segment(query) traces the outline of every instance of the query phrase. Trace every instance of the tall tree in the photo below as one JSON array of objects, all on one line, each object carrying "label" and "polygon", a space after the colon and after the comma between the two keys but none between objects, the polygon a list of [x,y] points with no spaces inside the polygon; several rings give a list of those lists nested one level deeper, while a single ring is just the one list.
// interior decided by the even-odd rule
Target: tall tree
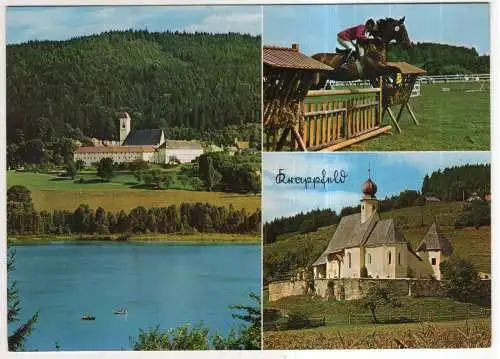
[{"label": "tall tree", "polygon": [[[24,350],[24,344],[27,337],[31,334],[38,319],[40,313],[36,312],[24,323],[19,326],[11,333],[9,333],[8,340],[8,351],[20,351]],[[8,324],[18,322],[21,308],[20,305],[21,304],[16,282],[12,281],[10,286],[7,289],[7,298],[8,310],[7,314]],[[15,251],[10,250],[7,262],[7,272],[10,273],[14,270],[15,255]]]}]

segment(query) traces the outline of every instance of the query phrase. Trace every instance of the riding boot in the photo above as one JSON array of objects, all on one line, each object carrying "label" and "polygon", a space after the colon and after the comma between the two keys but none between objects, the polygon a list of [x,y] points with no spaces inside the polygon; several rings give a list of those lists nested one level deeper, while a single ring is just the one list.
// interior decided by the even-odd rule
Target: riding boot
[{"label": "riding boot", "polygon": [[343,65],[342,63],[341,68],[346,69],[347,71],[348,67],[348,63],[350,58],[354,52],[353,50],[350,50],[346,55],[343,61]]}]

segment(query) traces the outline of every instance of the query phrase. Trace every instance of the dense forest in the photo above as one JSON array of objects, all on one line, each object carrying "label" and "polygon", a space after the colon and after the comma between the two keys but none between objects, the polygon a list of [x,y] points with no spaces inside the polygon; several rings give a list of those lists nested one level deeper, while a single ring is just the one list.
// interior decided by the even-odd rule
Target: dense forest
[{"label": "dense forest", "polygon": [[235,210],[232,206],[226,207],[217,206],[206,203],[184,203],[179,206],[174,205],[164,208],[153,208],[147,209],[142,206],[136,207],[127,214],[123,210],[118,213],[106,212],[104,208],[100,207],[94,210],[84,203],[73,211],[62,210],[46,211],[38,211],[34,209],[30,190],[23,186],[11,186],[7,192],[7,228],[8,234],[32,235],[55,234],[118,234],[141,233],[183,233],[206,232],[237,233],[260,233],[261,221],[261,212],[247,213],[245,209]]},{"label": "dense forest", "polygon": [[391,45],[388,54],[389,61],[403,61],[425,69],[428,75],[442,75],[490,73],[490,59],[488,55],[480,56],[474,48],[432,43],[413,43],[409,50],[404,50],[400,47],[396,45]]},{"label": "dense forest", "polygon": [[491,188],[490,189],[491,167],[489,164],[479,164],[477,165],[468,165],[445,168],[442,172],[441,170],[435,171],[430,176],[426,175],[423,180],[421,192],[427,195],[434,195],[442,200],[457,201],[469,198],[475,193],[483,198],[485,194],[490,194]]},{"label": "dense forest", "polygon": [[[490,194],[490,165],[479,164],[458,166],[436,171],[424,177],[421,191],[413,190],[406,190],[397,195],[379,200],[379,212],[386,212],[397,209],[425,204],[427,196],[434,196],[444,201],[463,201],[476,194],[483,199],[486,194]],[[264,244],[269,244],[275,242],[281,236],[288,233],[306,233],[313,232],[322,227],[339,223],[340,219],[344,216],[360,212],[360,205],[352,207],[348,206],[343,208],[339,214],[330,209],[316,210],[287,217],[278,218],[263,225]],[[488,225],[490,221],[490,209],[487,203],[475,203],[464,208],[464,215],[456,223],[456,227]]]},{"label": "dense forest", "polygon": [[7,142],[16,146],[9,149],[23,156],[40,147],[57,153],[59,146],[54,146],[54,142],[63,138],[76,139],[84,143],[90,137],[112,140],[118,139],[118,115],[125,110],[132,116],[132,129],[151,128],[163,128],[169,139],[198,139],[211,141],[219,145],[232,143],[235,138],[251,141],[253,146],[260,147],[261,37],[234,33],[224,34],[130,31],[110,32],[63,41],[35,41],[7,46]]}]

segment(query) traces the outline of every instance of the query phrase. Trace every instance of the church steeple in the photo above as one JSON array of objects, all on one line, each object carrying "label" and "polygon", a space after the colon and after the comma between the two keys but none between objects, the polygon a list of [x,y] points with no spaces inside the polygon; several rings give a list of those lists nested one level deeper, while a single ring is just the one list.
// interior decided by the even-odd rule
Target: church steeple
[{"label": "church steeple", "polygon": [[363,198],[361,201],[361,223],[366,222],[378,209],[378,201],[375,195],[377,191],[377,186],[373,180],[372,182],[371,175],[371,170],[369,166],[368,173],[368,180],[364,182],[363,187],[362,185]]}]

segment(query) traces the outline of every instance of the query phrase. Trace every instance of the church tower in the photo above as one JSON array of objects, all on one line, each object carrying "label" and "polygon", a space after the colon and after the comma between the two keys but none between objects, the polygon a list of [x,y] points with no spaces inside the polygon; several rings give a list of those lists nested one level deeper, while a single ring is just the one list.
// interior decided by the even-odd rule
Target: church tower
[{"label": "church tower", "polygon": [[131,130],[131,119],[130,115],[126,112],[124,112],[120,118],[119,120],[120,132],[120,145],[123,145],[124,142]]},{"label": "church tower", "polygon": [[369,176],[368,180],[364,183],[362,188],[363,194],[363,198],[361,201],[361,223],[363,223],[370,219],[372,215],[374,215],[378,209],[379,202],[375,195],[377,191],[377,185],[371,180],[370,173],[370,168],[369,171]]}]

